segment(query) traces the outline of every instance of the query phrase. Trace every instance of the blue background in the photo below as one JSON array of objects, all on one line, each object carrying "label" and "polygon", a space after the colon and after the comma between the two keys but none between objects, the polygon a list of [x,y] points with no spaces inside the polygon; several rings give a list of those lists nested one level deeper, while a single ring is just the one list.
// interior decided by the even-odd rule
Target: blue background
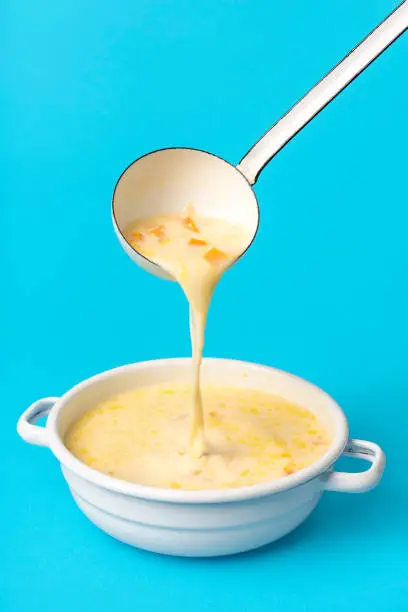
[{"label": "blue background", "polygon": [[16,419],[33,399],[60,394],[94,373],[133,361],[190,354],[186,305],[179,288],[139,271],[119,247],[110,223],[110,198],[116,179],[127,164],[151,149],[176,145],[204,148],[236,163],[262,133],[396,5],[393,0],[329,1],[212,0],[50,1],[4,0],[1,9],[1,212],[0,226],[2,371],[0,550],[0,608],[2,612],[109,610],[279,611],[408,610],[408,488],[406,443],[408,422],[407,157],[408,34],[393,46],[281,152],[261,176],[256,188],[262,212],[262,223],[257,240],[244,260],[224,278],[215,295],[208,326],[206,354],[263,362],[295,373],[323,387],[339,401],[349,418],[352,436],[378,441],[387,453],[388,465],[381,487],[367,495],[326,494],[312,518],[295,533],[263,550],[231,559],[194,560],[160,557],[121,545],[95,528],[76,509],[54,459],[47,450],[25,445],[15,434]]}]

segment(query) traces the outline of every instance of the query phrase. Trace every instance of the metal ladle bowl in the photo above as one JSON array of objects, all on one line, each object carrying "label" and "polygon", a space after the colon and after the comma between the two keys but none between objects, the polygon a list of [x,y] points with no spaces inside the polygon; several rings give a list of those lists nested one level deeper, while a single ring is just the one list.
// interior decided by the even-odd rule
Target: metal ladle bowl
[{"label": "metal ladle bowl", "polygon": [[224,219],[236,225],[245,227],[250,237],[249,244],[254,238],[258,229],[259,213],[256,195],[244,176],[237,168],[215,155],[200,150],[181,148],[171,148],[160,150],[147,154],[131,164],[124,172],[117,183],[113,198],[113,220],[115,229],[123,247],[133,260],[148,271],[163,278],[171,279],[170,275],[162,268],[148,259],[131,246],[126,239],[124,229],[128,224],[137,219],[162,213],[180,213],[188,204],[192,204],[198,215]]}]

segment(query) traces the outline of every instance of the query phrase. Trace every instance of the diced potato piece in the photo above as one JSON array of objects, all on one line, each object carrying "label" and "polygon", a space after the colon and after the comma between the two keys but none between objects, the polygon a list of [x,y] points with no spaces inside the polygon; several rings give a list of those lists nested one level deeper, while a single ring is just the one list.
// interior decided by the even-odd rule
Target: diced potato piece
[{"label": "diced potato piece", "polygon": [[183,224],[185,228],[193,232],[198,233],[199,233],[199,230],[197,226],[191,217],[188,216],[183,219]]},{"label": "diced potato piece", "polygon": [[223,263],[227,260],[227,256],[225,253],[214,247],[213,246],[204,256],[204,257],[208,263],[215,266],[219,265]]},{"label": "diced potato piece", "polygon": [[198,239],[192,238],[191,238],[188,243],[189,245],[196,246],[204,246],[208,244],[206,241]]},{"label": "diced potato piece", "polygon": [[191,204],[193,203],[188,203],[185,207],[183,212],[182,214],[186,217],[193,217],[195,213],[195,210],[193,205]]}]

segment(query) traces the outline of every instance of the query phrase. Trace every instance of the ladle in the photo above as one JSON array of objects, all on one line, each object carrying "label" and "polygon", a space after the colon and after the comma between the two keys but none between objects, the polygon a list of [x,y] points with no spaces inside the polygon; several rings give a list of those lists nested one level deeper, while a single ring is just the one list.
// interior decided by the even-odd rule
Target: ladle
[{"label": "ladle", "polygon": [[253,146],[236,167],[223,159],[205,151],[187,148],[167,148],[148,153],[130,164],[120,177],[114,191],[112,203],[113,225],[123,248],[136,263],[146,270],[162,278],[172,279],[167,272],[135,250],[126,240],[124,230],[128,224],[140,218],[161,213],[180,213],[187,204],[192,204],[198,215],[216,217],[247,228],[250,236],[249,246],[255,237],[259,222],[259,210],[256,195],[252,188],[263,168],[290,140],[408,28],[408,0],[405,0],[356,47],[266,132],[262,138]]}]

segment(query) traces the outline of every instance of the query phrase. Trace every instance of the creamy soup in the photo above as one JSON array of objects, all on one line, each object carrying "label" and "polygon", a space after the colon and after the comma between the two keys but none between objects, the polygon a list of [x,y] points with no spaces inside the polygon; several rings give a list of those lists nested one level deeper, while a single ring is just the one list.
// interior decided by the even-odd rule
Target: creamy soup
[{"label": "creamy soup", "polygon": [[136,221],[126,229],[126,238],[136,250],[168,271],[182,286],[190,305],[190,328],[193,356],[191,384],[156,385],[124,393],[90,409],[69,429],[65,442],[68,448],[78,459],[95,469],[126,481],[153,486],[180,489],[214,489],[244,486],[285,477],[311,464],[325,452],[330,442],[328,434],[315,415],[301,407],[269,394],[249,388],[200,385],[200,374],[205,326],[209,305],[215,286],[224,272],[246,249],[250,241],[247,231],[221,220],[197,216],[191,207],[181,215],[164,214]]},{"label": "creamy soup", "polygon": [[264,392],[243,387],[212,386],[203,385],[201,406],[205,415],[207,453],[194,457],[189,451],[185,433],[188,423],[191,385],[179,383],[168,385],[155,385],[124,393],[112,398],[89,410],[69,429],[65,441],[67,448],[81,461],[95,469],[126,481],[158,487],[193,490],[226,488],[244,486],[282,478],[312,464],[326,451],[331,441],[330,436],[316,416],[300,406]]},{"label": "creamy soup", "polygon": [[190,423],[190,453],[199,458],[206,450],[205,440],[204,419],[200,386],[200,369],[204,340],[204,333],[209,304],[215,287],[223,273],[246,249],[250,241],[248,234],[244,229],[219,219],[197,216],[192,207],[187,207],[184,213],[177,215],[164,214],[143,219],[131,224],[126,230],[126,236],[130,244],[139,252],[165,269],[179,282],[185,293],[190,305],[190,329],[193,357],[191,414]]}]

